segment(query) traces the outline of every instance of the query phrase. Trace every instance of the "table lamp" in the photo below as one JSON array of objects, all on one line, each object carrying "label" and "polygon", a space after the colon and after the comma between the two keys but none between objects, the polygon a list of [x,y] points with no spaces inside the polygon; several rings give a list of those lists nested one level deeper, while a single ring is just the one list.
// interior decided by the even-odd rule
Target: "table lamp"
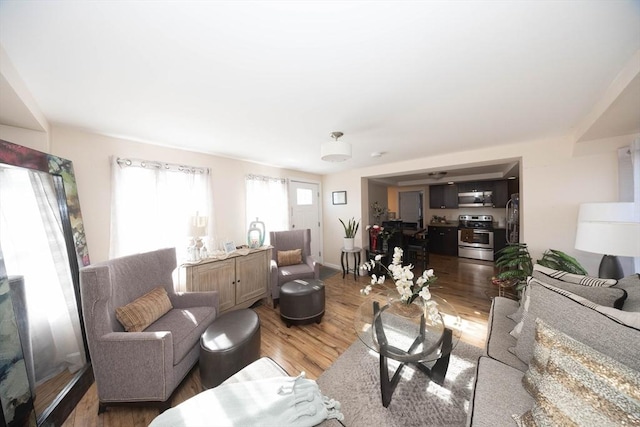
[{"label": "table lamp", "polygon": [[195,261],[203,257],[203,253],[204,244],[201,238],[207,234],[207,229],[208,218],[205,216],[200,216],[199,217],[197,213],[195,217],[191,217],[189,224],[189,236],[191,237],[190,256],[190,261]]},{"label": "table lamp", "polygon": [[580,205],[578,218],[575,248],[581,250],[604,255],[599,267],[599,278],[606,278],[621,279],[624,274],[618,256],[625,256],[636,257],[640,256],[640,222],[634,211],[634,203],[586,203]]}]

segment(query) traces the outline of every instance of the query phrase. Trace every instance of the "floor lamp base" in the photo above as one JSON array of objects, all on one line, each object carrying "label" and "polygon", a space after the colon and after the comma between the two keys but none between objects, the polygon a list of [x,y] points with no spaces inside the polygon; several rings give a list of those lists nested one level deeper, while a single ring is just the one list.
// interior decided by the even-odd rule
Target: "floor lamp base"
[{"label": "floor lamp base", "polygon": [[608,255],[604,255],[601,261],[599,268],[599,278],[612,279],[620,279],[624,277],[623,269],[619,260],[617,256]]}]

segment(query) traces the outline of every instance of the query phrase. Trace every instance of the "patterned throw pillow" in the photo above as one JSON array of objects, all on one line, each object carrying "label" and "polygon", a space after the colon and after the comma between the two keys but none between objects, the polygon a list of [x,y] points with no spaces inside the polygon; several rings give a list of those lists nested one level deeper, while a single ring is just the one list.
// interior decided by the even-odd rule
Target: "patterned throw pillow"
[{"label": "patterned throw pillow", "polygon": [[142,331],[173,308],[166,291],[163,287],[156,287],[151,291],[128,304],[122,307],[116,308],[116,317],[127,332],[138,332]]},{"label": "patterned throw pillow", "polygon": [[279,267],[285,266],[301,264],[302,260],[301,249],[294,249],[296,250],[282,251],[277,251],[277,258],[278,262],[277,263]]},{"label": "patterned throw pillow", "polygon": [[512,416],[520,427],[529,426],[591,425],[602,427],[640,424],[640,373],[556,330],[549,329],[550,349],[547,362],[539,382],[533,408],[521,415]]},{"label": "patterned throw pillow", "polygon": [[[543,280],[546,277],[554,279],[564,282],[571,283],[578,285],[596,287],[610,287],[616,285],[618,281],[615,279],[604,279],[570,273],[545,267],[536,263],[533,268],[533,277]],[[540,273],[545,276],[545,277],[541,277],[540,278]],[[553,285],[555,283],[549,283]]]},{"label": "patterned throw pillow", "polygon": [[624,289],[613,286],[619,281],[612,279],[601,279],[585,276],[581,276],[547,268],[536,263],[533,270],[532,277],[544,283],[570,292],[580,296],[600,305],[617,308],[618,309],[622,308],[627,296],[627,292]]},{"label": "patterned throw pillow", "polygon": [[523,386],[532,397],[537,397],[539,385],[546,371],[546,367],[551,351],[554,346],[561,345],[562,340],[559,340],[556,334],[559,331],[550,327],[541,320],[536,319],[535,340],[533,350],[533,356],[529,364],[529,368],[522,379]]}]

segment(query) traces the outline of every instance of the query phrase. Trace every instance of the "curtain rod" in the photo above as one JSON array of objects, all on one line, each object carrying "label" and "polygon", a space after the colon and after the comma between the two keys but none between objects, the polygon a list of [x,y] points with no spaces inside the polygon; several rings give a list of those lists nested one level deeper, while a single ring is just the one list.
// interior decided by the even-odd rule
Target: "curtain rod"
[{"label": "curtain rod", "polygon": [[260,175],[250,174],[246,175],[246,180],[265,181],[274,181],[279,182],[286,183],[286,179],[284,178],[279,178]]},{"label": "curtain rod", "polygon": [[210,172],[209,168],[198,167],[185,165],[137,159],[121,158],[117,158],[116,162],[122,167],[139,167],[146,168],[165,169],[165,170],[181,172],[199,174],[197,173],[206,174]]}]

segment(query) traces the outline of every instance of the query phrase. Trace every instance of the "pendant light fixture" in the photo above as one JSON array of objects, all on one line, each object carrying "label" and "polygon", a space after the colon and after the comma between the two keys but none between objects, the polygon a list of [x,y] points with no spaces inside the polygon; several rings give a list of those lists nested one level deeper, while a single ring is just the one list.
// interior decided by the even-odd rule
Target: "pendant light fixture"
[{"label": "pendant light fixture", "polygon": [[343,132],[335,131],[331,133],[331,137],[336,141],[332,142],[326,142],[322,144],[321,149],[321,159],[325,161],[336,162],[341,162],[347,160],[351,158],[352,151],[351,144],[344,142],[337,141],[339,138],[343,136]]}]

